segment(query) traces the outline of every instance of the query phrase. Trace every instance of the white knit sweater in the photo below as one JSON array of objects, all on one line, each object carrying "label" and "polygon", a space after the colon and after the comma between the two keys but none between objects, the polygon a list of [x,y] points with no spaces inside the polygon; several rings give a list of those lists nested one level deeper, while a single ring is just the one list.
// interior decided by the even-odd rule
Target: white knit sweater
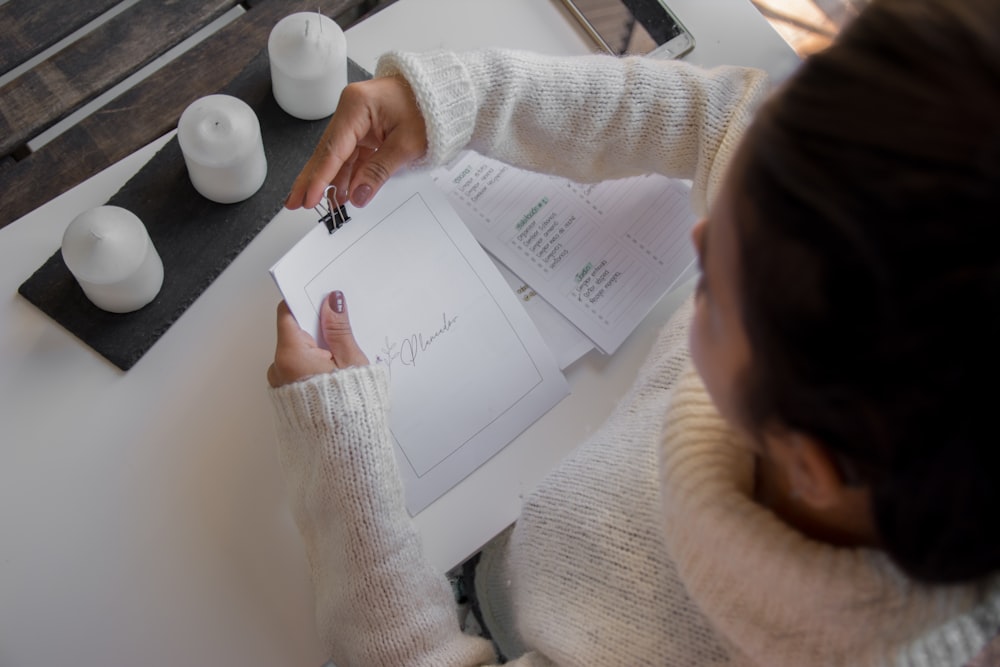
[{"label": "white knit sweater", "polygon": [[[687,359],[688,304],[674,316],[657,341],[636,383],[606,423],[527,498],[518,523],[486,549],[477,574],[477,589],[488,625],[505,654],[518,665],[740,665],[800,667],[818,665],[963,666],[1000,625],[1000,591],[994,586],[925,587],[911,582],[878,550],[836,548],[804,537],[752,501],[752,459],[717,414]],[[425,164],[438,165],[467,145],[511,163],[587,181],[651,171],[693,179],[694,206],[703,212],[767,84],[761,73],[734,67],[704,72],[677,62],[602,57],[552,59],[521,53],[483,52],[468,54],[388,55],[381,60],[377,75],[401,73],[409,79],[427,121],[430,145]],[[272,391],[283,468],[312,569],[319,629],[338,667],[353,665],[479,665],[495,660],[490,642],[460,633],[449,586],[424,560],[416,531],[406,512],[387,423],[388,397],[386,369],[378,365],[315,377]]]}]

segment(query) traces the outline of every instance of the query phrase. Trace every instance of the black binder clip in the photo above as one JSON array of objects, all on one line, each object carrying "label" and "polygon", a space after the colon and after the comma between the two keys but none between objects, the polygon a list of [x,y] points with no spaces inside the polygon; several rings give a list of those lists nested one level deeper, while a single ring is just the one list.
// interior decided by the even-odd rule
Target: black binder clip
[{"label": "black binder clip", "polygon": [[350,220],[345,207],[336,202],[336,187],[330,184],[324,191],[325,207],[322,202],[314,210],[320,214],[319,222],[325,225],[328,230],[331,234],[345,224]]}]

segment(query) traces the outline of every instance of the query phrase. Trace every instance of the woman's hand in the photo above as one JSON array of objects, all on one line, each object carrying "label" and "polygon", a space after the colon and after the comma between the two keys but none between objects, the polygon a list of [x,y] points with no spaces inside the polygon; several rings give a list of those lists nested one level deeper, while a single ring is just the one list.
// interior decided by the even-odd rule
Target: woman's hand
[{"label": "woman's hand", "polygon": [[344,90],[337,108],[312,156],[299,174],[285,203],[286,208],[314,207],[321,201],[325,188],[332,183],[337,189],[338,203],[349,200],[356,206],[364,206],[394,172],[425,154],[427,149],[426,126],[409,85],[403,77],[393,76],[348,85]]},{"label": "woman's hand", "polygon": [[277,319],[277,341],[274,361],[268,369],[267,375],[269,384],[275,388],[313,376],[352,366],[364,366],[370,362],[358,346],[353,334],[343,293],[335,290],[324,300],[320,314],[321,330],[329,351],[319,347],[313,337],[299,327],[286,303],[282,301],[278,306]]}]

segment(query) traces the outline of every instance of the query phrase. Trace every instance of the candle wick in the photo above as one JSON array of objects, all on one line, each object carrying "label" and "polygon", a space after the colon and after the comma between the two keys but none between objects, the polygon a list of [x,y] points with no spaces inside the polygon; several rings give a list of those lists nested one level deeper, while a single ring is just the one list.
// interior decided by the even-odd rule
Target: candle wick
[{"label": "candle wick", "polygon": [[308,38],[308,34],[309,28],[310,23],[309,20],[306,20],[305,25],[305,32],[304,34],[306,38]]},{"label": "candle wick", "polygon": [[90,232],[91,236],[98,241],[103,240],[104,237],[103,234],[91,228]]},{"label": "candle wick", "polygon": [[319,7],[317,9],[317,15],[319,22],[319,28],[321,35],[322,33],[322,29],[323,23],[321,19],[322,15],[321,15]]}]

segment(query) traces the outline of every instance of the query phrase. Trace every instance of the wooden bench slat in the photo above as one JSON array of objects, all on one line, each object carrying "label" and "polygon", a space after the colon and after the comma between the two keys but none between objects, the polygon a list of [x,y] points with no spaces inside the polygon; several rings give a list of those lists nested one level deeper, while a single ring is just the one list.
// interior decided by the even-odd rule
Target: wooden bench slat
[{"label": "wooden bench slat", "polygon": [[[344,3],[344,8],[336,14],[324,12],[333,18],[345,29],[369,15],[395,2],[397,0],[358,0]],[[243,0],[242,5],[250,9],[268,0]],[[316,11],[316,6],[312,6],[311,11]],[[301,11],[309,11],[308,8]]]},{"label": "wooden bench slat", "polygon": [[9,0],[0,7],[0,25],[3,29],[0,33],[0,73],[5,73],[28,60],[85,25],[118,3],[122,0],[46,0],[42,2],[35,0]]},{"label": "wooden bench slat", "polygon": [[236,0],[176,0],[170,3],[159,0],[145,0],[131,7],[15,79],[0,89],[0,155],[6,155],[81,105],[129,75],[235,5]]},{"label": "wooden bench slat", "polygon": [[197,98],[221,90],[266,44],[268,35],[276,22],[292,12],[321,10],[326,15],[337,18],[365,6],[364,0],[256,0],[251,10],[163,68],[15,165],[0,172],[0,228],[8,224],[176,127],[177,120],[186,106]]}]

